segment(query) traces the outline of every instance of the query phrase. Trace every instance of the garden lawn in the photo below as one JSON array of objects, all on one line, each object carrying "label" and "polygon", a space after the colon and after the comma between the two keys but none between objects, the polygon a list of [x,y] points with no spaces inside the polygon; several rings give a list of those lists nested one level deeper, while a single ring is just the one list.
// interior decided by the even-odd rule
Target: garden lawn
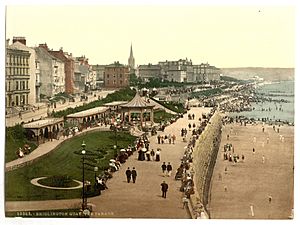
[{"label": "garden lawn", "polygon": [[155,111],[154,114],[154,122],[157,123],[165,122],[169,121],[173,118],[176,117],[172,114],[168,113],[164,110],[158,110],[160,111]]},{"label": "garden lawn", "polygon": [[[84,141],[86,145],[85,166],[85,179],[91,181],[93,187],[94,181],[94,166],[99,167],[99,173],[108,167],[109,160],[115,157],[117,153],[113,148],[115,141],[115,133],[110,131],[104,132],[90,132],[80,136],[77,136],[64,142],[61,146],[51,152],[50,155],[39,160],[30,165],[5,173],[5,193],[6,201],[21,200],[44,200],[80,198],[82,190],[81,189],[69,190],[56,190],[39,187],[30,183],[31,179],[41,177],[47,177],[57,175],[67,175],[74,179],[81,181],[82,179],[82,156],[80,155],[82,142]],[[118,150],[126,147],[134,142],[135,138],[128,133],[118,132],[117,135]]]}]

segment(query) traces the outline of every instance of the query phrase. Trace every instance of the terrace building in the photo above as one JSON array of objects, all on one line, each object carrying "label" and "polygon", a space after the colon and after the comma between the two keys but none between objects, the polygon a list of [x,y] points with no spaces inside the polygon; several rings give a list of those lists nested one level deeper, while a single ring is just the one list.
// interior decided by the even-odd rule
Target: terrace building
[{"label": "terrace building", "polygon": [[146,82],[150,80],[148,79],[155,78],[160,78],[161,72],[161,67],[159,65],[155,65],[150,64],[146,65],[142,65],[138,66],[137,71],[139,77],[143,79],[142,80]]},{"label": "terrace building", "polygon": [[129,68],[118,62],[115,62],[115,63],[108,65],[105,67],[104,78],[104,87],[109,88],[120,88],[129,86]]},{"label": "terrace building", "polygon": [[93,65],[92,68],[92,70],[96,72],[96,89],[99,89],[103,86],[104,80],[105,65]]},{"label": "terrace building", "polygon": [[59,59],[63,62],[64,62],[65,84],[65,92],[69,94],[73,94],[74,92],[75,87],[74,86],[74,82],[75,64],[74,60],[71,53],[70,55],[67,53],[63,52],[63,51],[62,47],[59,51],[55,51],[51,50],[48,51],[51,55]]},{"label": "terrace building", "polygon": [[41,86],[40,91],[41,95],[51,97],[61,92],[65,92],[65,71],[64,67],[65,65],[63,61],[49,53],[49,50],[47,44],[40,44],[38,48],[37,46],[35,49],[37,60],[39,63],[40,80]]},{"label": "terrace building", "polygon": [[30,94],[29,82],[30,78],[29,69],[30,68],[29,61],[31,54],[29,51],[19,49],[15,46],[8,46],[9,39],[6,44],[6,71],[5,69],[6,75],[6,87],[5,94],[6,100],[5,104],[7,113],[13,113],[14,107],[26,107],[29,103],[29,92]]},{"label": "terrace building", "polygon": [[21,50],[28,51],[30,54],[30,56],[28,60],[28,66],[29,64],[28,73],[29,77],[28,84],[29,93],[28,94],[28,100],[27,104],[30,105],[32,105],[36,103],[37,102],[37,98],[36,93],[38,91],[39,87],[40,86],[36,85],[36,79],[38,79],[38,74],[36,70],[36,55],[34,49],[27,46],[26,45],[26,38],[24,37],[13,37],[13,44],[10,46],[13,48]]},{"label": "terrace building", "polygon": [[192,66],[192,61],[187,59],[181,59],[177,61],[169,61],[159,62],[159,64],[161,67],[161,72],[162,78],[169,81],[178,82],[187,82],[187,75],[188,67]]}]

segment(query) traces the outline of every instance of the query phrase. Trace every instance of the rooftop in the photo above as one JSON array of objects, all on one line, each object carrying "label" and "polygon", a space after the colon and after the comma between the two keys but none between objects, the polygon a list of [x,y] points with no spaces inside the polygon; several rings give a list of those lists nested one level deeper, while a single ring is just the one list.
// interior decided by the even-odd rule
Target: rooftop
[{"label": "rooftop", "polygon": [[23,125],[24,128],[41,128],[46,126],[55,124],[61,122],[65,121],[64,120],[63,118],[51,118],[49,119],[45,119],[36,121],[26,124]]},{"label": "rooftop", "polygon": [[104,107],[100,106],[102,107],[98,107],[90,109],[83,111],[68,115],[67,118],[79,118],[87,116],[90,116],[105,112],[108,110],[108,107]]},{"label": "rooftop", "polygon": [[131,108],[150,108],[155,106],[156,105],[146,102],[138,93],[138,91],[135,96],[131,101],[126,104],[122,105],[122,107]]}]

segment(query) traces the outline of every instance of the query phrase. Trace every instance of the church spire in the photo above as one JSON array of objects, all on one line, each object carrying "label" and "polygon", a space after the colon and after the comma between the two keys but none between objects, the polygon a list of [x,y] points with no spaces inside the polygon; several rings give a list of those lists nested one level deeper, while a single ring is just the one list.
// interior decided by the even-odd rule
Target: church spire
[{"label": "church spire", "polygon": [[130,58],[133,58],[133,52],[132,47],[132,43],[131,43],[130,56]]},{"label": "church spire", "polygon": [[128,61],[128,65],[130,69],[130,70],[134,70],[135,66],[135,60],[133,56],[132,43],[131,44],[130,51],[130,55]]}]

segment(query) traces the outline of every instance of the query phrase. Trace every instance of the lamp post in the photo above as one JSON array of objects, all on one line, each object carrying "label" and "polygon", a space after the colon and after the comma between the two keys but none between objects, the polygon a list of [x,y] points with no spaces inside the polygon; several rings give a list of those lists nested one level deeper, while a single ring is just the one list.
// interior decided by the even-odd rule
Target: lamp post
[{"label": "lamp post", "polygon": [[81,146],[82,148],[81,155],[82,153],[82,181],[83,185],[82,192],[82,208],[83,212],[86,208],[85,192],[85,178],[84,174],[85,176],[84,169],[84,159],[86,158],[84,158],[86,151],[85,149],[86,145],[84,142],[84,140]]},{"label": "lamp post", "polygon": [[118,148],[117,147],[117,122],[114,122],[114,126],[115,138],[115,142],[114,149]]},{"label": "lamp post", "polygon": [[97,182],[97,178],[96,180],[97,176],[98,175],[96,175],[98,171],[98,167],[96,166],[94,167],[95,177],[95,182]]}]

